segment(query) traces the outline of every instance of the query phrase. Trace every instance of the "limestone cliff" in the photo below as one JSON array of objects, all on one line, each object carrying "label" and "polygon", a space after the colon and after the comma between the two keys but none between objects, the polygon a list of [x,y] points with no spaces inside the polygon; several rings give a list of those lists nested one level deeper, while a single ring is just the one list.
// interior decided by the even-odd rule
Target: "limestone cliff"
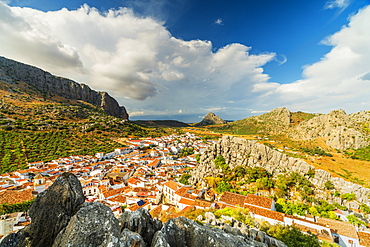
[{"label": "limestone cliff", "polygon": [[128,115],[125,108],[123,106],[119,106],[118,102],[107,93],[105,92],[99,92],[92,90],[89,86],[72,81],[72,80],[55,76],[41,69],[15,61],[0,56],[0,80],[10,83],[14,83],[21,80],[37,90],[41,91],[45,95],[49,94],[63,97],[67,99],[84,101],[101,108],[107,113],[113,116],[125,119],[128,119]]},{"label": "limestone cliff", "polygon": [[226,121],[222,119],[218,116],[211,112],[209,112],[202,120],[202,121],[194,125],[195,126],[202,126],[218,124],[224,124],[228,123]]},{"label": "limestone cliff", "polygon": [[[233,169],[237,166],[261,167],[265,168],[268,172],[274,175],[281,173],[297,172],[303,175],[307,173],[311,169],[315,169],[315,168],[304,161],[299,159],[290,157],[267,146],[252,141],[234,137],[224,136],[218,142],[208,147],[204,153],[200,156],[200,163],[191,173],[192,176],[189,180],[190,183],[195,184],[199,182],[205,177],[212,176],[217,177],[221,171],[215,167],[213,161],[217,156],[222,155],[225,159],[226,163]],[[317,186],[322,186],[327,180],[331,181],[337,190],[342,193],[352,193],[356,195],[357,200],[363,203],[368,203],[370,190],[359,185],[346,181],[341,178],[331,176],[329,172],[317,168],[315,171],[315,175],[310,181]]]},{"label": "limestone cliff", "polygon": [[288,136],[294,139],[310,140],[316,138],[325,138],[327,145],[333,148],[341,150],[352,148],[356,149],[365,147],[370,144],[368,134],[365,132],[361,123],[370,119],[370,115],[365,112],[349,115],[346,114],[344,110],[335,110],[327,114],[318,116],[303,122],[288,131]]}]

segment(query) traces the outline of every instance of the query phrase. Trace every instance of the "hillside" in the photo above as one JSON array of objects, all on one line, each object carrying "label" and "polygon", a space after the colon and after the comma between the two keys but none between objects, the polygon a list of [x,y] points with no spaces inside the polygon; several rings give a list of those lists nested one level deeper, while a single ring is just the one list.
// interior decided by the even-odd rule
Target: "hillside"
[{"label": "hillside", "polygon": [[132,121],[132,122],[142,126],[149,127],[163,127],[165,128],[170,127],[189,127],[189,124],[184,123],[176,120],[135,120],[137,121]]},{"label": "hillside", "polygon": [[28,163],[42,160],[46,161],[71,155],[93,155],[97,152],[110,152],[124,144],[124,138],[131,136],[161,135],[166,132],[162,130],[151,131],[129,122],[125,107],[120,107],[116,101],[106,93],[93,91],[85,85],[79,84],[67,79],[56,77],[40,69],[0,57],[0,173],[8,172],[27,167]]},{"label": "hillside", "polygon": [[[7,83],[1,86],[2,89],[12,93],[23,92],[31,92],[44,99],[45,100],[49,99],[52,101],[56,101],[60,100],[66,103],[66,100],[78,101],[80,100],[93,105],[110,115],[128,120],[128,115],[125,108],[123,106],[119,106],[118,102],[107,93],[105,92],[98,92],[93,90],[85,84],[80,84],[69,79],[58,77],[51,74],[38,68],[2,57],[0,57],[0,81]],[[27,100],[33,100],[26,95],[24,99]]]}]

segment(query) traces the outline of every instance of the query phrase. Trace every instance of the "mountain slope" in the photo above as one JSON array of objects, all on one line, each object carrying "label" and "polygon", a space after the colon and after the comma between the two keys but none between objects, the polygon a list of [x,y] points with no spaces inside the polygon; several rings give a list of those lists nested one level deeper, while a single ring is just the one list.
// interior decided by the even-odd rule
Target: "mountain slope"
[{"label": "mountain slope", "polygon": [[16,85],[22,82],[27,83],[24,86],[30,90],[37,90],[46,100],[57,96],[71,100],[80,100],[98,107],[110,115],[128,120],[128,115],[125,108],[123,106],[119,106],[118,102],[107,93],[105,92],[96,92],[86,85],[77,83],[69,79],[58,77],[51,74],[38,68],[15,61],[0,56],[0,80],[14,87],[19,89]]}]

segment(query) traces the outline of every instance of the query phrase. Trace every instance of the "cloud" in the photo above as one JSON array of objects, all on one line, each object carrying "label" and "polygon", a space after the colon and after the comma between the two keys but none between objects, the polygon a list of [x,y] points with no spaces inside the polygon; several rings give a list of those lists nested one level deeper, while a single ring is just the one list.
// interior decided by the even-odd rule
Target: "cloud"
[{"label": "cloud", "polygon": [[223,20],[220,18],[216,20],[215,23],[215,24],[219,25],[223,25]]},{"label": "cloud", "polygon": [[52,73],[70,78],[88,84],[94,89],[107,91],[115,97],[132,112],[131,116],[143,114],[160,115],[178,115],[180,109],[186,108],[186,113],[198,115],[206,108],[211,108],[215,105],[222,105],[232,101],[236,104],[247,104],[246,98],[252,99],[254,85],[268,82],[269,76],[263,72],[262,66],[275,59],[275,53],[249,54],[251,47],[236,43],[214,50],[211,42],[206,40],[182,40],[173,36],[166,28],[164,23],[153,18],[137,15],[129,8],[112,9],[102,13],[86,4],[75,10],[62,9],[58,11],[44,12],[28,8],[12,7],[0,2],[0,55],[40,67]]},{"label": "cloud", "polygon": [[345,26],[339,31],[325,39],[323,43],[332,47],[330,51],[322,57],[320,61],[304,67],[302,79],[289,84],[265,83],[259,83],[254,86],[254,91],[261,94],[259,100],[260,106],[266,109],[268,105],[284,105],[293,110],[303,110],[321,112],[326,112],[335,109],[343,108],[348,112],[364,110],[368,110],[370,106],[370,83],[369,79],[370,49],[370,32],[370,6],[367,6],[351,17],[347,26]]},{"label": "cloud", "polygon": [[327,9],[333,9],[338,8],[342,10],[346,9],[349,5],[350,4],[350,0],[330,0],[326,2],[324,8]]}]

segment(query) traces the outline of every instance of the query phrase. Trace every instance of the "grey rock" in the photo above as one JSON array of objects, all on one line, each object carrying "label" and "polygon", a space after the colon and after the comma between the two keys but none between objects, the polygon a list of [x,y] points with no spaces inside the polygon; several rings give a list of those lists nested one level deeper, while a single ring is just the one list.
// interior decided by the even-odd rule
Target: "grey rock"
[{"label": "grey rock", "polygon": [[122,239],[124,244],[123,247],[143,247],[147,246],[144,240],[140,234],[133,232],[127,229],[124,229],[122,233]]},{"label": "grey rock", "polygon": [[[80,182],[79,181],[76,176],[70,173],[63,173],[48,189],[40,194],[35,200],[28,213],[32,220],[30,224],[24,228],[15,235],[8,235],[1,244],[1,246],[38,246],[43,247],[52,246],[55,238],[67,225],[69,221],[78,210],[85,200]],[[10,238],[18,245],[6,245],[5,243],[9,242]]]},{"label": "grey rock", "polygon": [[171,219],[165,224],[161,230],[161,235],[160,233],[156,234],[155,242],[158,242],[157,237],[160,236],[162,240],[169,244],[172,247],[197,247],[195,246],[214,247],[239,246],[252,247],[250,246],[259,247],[265,246],[267,245],[255,241],[244,238],[244,237],[226,233],[226,232],[220,229],[216,228],[211,228],[204,226],[199,225],[196,223],[186,218],[182,217]]},{"label": "grey rock", "polygon": [[162,228],[162,222],[156,219],[153,219],[147,209],[140,208],[133,212],[129,212],[125,211],[121,216],[119,220],[121,231],[126,228],[131,231],[140,234],[148,245],[150,245],[155,233]]},{"label": "grey rock", "polygon": [[92,247],[96,246],[107,247],[123,247],[123,239],[122,241],[118,221],[114,216],[109,207],[98,202],[86,202],[74,216],[73,216],[65,229],[59,233],[54,242],[53,247],[61,246],[78,247]]},{"label": "grey rock", "polygon": [[152,247],[171,247],[168,243],[166,239],[165,238],[164,233],[162,231],[158,231],[154,236],[151,246]]}]

